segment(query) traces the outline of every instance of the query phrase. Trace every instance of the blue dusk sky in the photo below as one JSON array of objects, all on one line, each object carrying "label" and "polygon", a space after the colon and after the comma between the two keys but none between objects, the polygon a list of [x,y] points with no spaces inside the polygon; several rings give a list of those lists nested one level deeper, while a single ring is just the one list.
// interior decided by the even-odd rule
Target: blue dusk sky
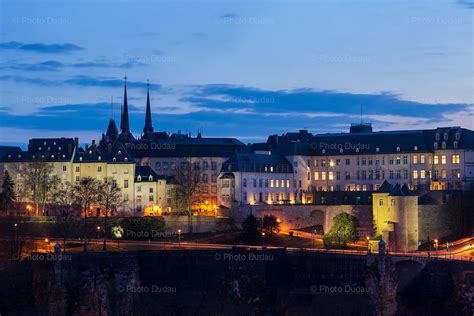
[{"label": "blue dusk sky", "polygon": [[79,137],[82,143],[90,143],[92,139],[99,139],[112,116],[118,123],[123,96],[123,76],[128,76],[131,129],[138,136],[143,128],[146,97],[146,82],[149,78],[154,127],[156,131],[189,132],[195,135],[200,130],[208,137],[222,136],[235,137],[246,143],[264,141],[268,135],[306,128],[312,133],[347,132],[350,123],[359,121],[362,107],[364,122],[371,122],[376,130],[417,129],[444,126],[462,126],[474,130],[473,71],[473,24],[474,0],[457,0],[289,1],[216,1],[120,1],[46,1],[0,0],[0,144],[24,144],[32,137]]}]

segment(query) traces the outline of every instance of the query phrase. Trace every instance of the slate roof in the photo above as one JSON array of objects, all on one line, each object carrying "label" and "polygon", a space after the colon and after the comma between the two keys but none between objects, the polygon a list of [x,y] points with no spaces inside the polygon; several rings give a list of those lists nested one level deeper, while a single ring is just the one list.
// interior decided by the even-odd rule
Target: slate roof
[{"label": "slate roof", "polygon": [[247,172],[278,173],[293,173],[293,169],[292,166],[284,156],[280,155],[257,154],[248,152],[241,152],[233,154],[223,165],[222,168],[222,172]]},{"label": "slate roof", "polygon": [[[155,182],[160,179],[164,179],[163,177],[159,177],[153,170],[150,166],[136,166],[135,169],[135,181],[138,182]],[[138,181],[138,177],[142,178],[140,179],[142,180]],[[152,177],[150,181],[150,176]]]},{"label": "slate roof", "polygon": [[[272,150],[284,155],[307,155],[311,156],[368,154],[373,155],[379,153],[379,154],[423,152],[435,152],[435,142],[438,150],[443,149],[443,142],[446,149],[455,149],[456,145],[458,149],[474,149],[474,132],[470,130],[458,127],[442,127],[437,129],[421,130],[385,131],[375,132],[364,132],[363,129],[357,129],[351,133],[322,134],[314,135],[310,133],[300,131],[299,136],[293,135],[296,133],[289,133],[279,136],[274,135],[269,137],[266,144],[271,146]],[[253,145],[259,147],[264,145]],[[443,139],[446,135],[447,139]]]}]

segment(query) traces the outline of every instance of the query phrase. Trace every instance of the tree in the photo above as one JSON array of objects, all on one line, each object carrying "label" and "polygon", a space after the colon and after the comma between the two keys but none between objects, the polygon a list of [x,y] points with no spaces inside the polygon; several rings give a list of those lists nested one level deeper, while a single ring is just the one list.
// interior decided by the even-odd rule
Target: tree
[{"label": "tree", "polygon": [[39,217],[39,206],[41,205],[42,212],[44,216],[46,202],[52,198],[51,193],[60,182],[58,177],[53,175],[53,169],[52,165],[42,160],[32,160],[22,172],[23,182],[35,207],[35,215]]},{"label": "tree", "polygon": [[247,217],[242,224],[243,232],[245,240],[250,243],[254,242],[258,239],[259,235],[259,230],[258,232],[259,226],[259,222],[255,216],[251,214],[247,216]]},{"label": "tree", "polygon": [[87,219],[89,210],[91,206],[97,203],[98,191],[98,181],[90,177],[86,177],[81,179],[75,184],[74,189],[76,195],[84,217],[83,233],[84,245],[84,252],[88,251],[87,250],[87,240],[88,234]]},{"label": "tree", "polygon": [[278,221],[276,217],[272,215],[265,215],[263,218],[263,224],[262,222],[263,229],[271,235],[273,235],[273,231],[278,231],[279,227],[279,225]]},{"label": "tree", "polygon": [[103,250],[106,251],[106,241],[108,220],[108,216],[114,212],[123,202],[121,193],[121,189],[117,186],[115,181],[112,178],[108,177],[98,184],[98,198],[99,204],[104,210],[104,216],[103,239]]},{"label": "tree", "polygon": [[199,162],[193,162],[189,159],[182,162],[177,166],[173,175],[173,188],[171,197],[173,206],[179,210],[185,211],[188,217],[188,231],[192,234],[192,207],[194,203],[199,202],[201,190],[203,185],[202,180],[202,170]]},{"label": "tree", "polygon": [[69,236],[71,229],[75,211],[78,206],[78,199],[74,187],[70,183],[66,183],[58,186],[54,192],[55,202],[60,208],[60,215],[58,218],[57,226],[60,233],[63,237],[63,247],[65,253],[67,249],[67,240]]},{"label": "tree", "polygon": [[15,192],[14,183],[8,171],[5,171],[3,179],[1,197],[2,208],[6,211],[8,211],[8,209],[12,204],[12,203],[16,201],[16,196]]},{"label": "tree", "polygon": [[328,234],[324,235],[323,240],[325,247],[332,247],[341,248],[345,247],[346,243],[356,240],[356,228],[358,224],[357,219],[353,216],[347,213],[340,213],[334,217],[332,226]]}]

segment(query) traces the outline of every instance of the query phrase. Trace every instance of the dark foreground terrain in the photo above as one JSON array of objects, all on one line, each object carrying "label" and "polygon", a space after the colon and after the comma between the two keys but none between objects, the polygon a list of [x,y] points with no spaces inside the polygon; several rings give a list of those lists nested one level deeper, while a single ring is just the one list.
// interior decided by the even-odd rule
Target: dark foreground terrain
[{"label": "dark foreground terrain", "polygon": [[43,254],[20,260],[0,260],[0,315],[255,315],[472,315],[474,291],[474,264],[437,260],[433,261],[385,256],[358,256],[317,253],[287,253],[283,250],[253,251],[241,250],[225,251],[169,251],[146,252],[78,253],[59,257]]}]

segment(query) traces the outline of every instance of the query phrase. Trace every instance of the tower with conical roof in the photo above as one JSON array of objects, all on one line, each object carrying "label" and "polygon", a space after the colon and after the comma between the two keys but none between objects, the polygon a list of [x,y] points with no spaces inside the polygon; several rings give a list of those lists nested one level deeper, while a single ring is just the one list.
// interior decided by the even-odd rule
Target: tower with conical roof
[{"label": "tower with conical roof", "polygon": [[149,83],[147,79],[147,95],[146,112],[144,130],[143,128],[144,135],[150,134],[154,132],[153,126],[152,125],[151,108],[149,90]]}]

